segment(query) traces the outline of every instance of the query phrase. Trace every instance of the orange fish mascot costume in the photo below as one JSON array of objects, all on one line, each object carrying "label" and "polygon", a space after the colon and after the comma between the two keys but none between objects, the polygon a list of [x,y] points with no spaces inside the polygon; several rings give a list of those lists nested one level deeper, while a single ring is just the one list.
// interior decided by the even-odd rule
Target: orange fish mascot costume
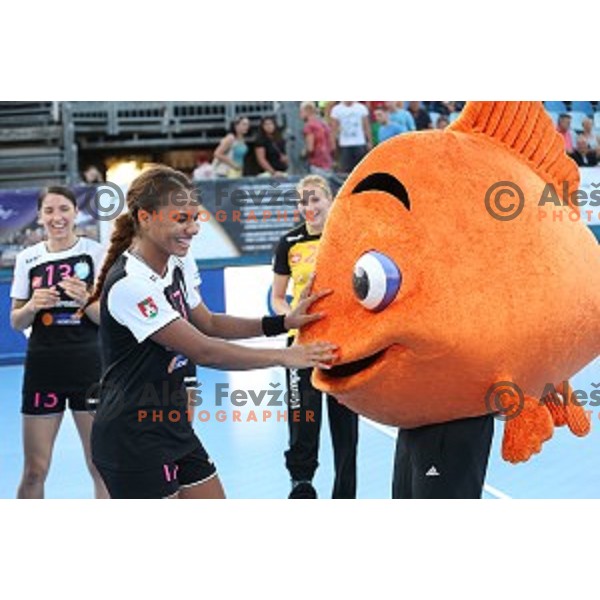
[{"label": "orange fish mascot costume", "polygon": [[[320,300],[314,309],[327,315],[301,332],[301,342],[327,340],[340,346],[339,360],[331,370],[314,370],[313,383],[359,413],[377,421],[410,429],[500,412],[506,420],[502,448],[503,459],[515,463],[528,460],[553,433],[554,426],[567,425],[576,436],[587,434],[591,420],[572,397],[567,379],[600,354],[600,248],[581,218],[577,192],[579,182],[578,167],[565,153],[564,144],[540,102],[468,102],[460,117],[444,131],[429,131],[400,135],[376,147],[353,171],[336,197],[321,241],[316,268],[315,291],[329,287],[334,293]],[[557,384],[554,393],[548,394],[548,384]]]}]

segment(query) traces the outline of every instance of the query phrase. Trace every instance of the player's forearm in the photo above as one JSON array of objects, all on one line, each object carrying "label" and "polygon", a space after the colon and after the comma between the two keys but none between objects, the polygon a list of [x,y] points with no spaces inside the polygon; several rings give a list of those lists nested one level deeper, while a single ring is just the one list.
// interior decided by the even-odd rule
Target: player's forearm
[{"label": "player's forearm", "polygon": [[22,307],[11,310],[11,326],[18,331],[22,331],[30,327],[35,319],[36,311],[31,302],[29,302]]},{"label": "player's forearm", "polygon": [[241,371],[274,367],[284,365],[284,349],[261,349],[249,348],[239,345],[219,340],[208,340],[194,356],[189,357],[197,364],[208,367],[229,370]]},{"label": "player's forearm", "polygon": [[226,339],[244,339],[263,336],[262,320],[237,317],[223,314],[213,314],[211,320],[210,327],[210,331],[204,332],[211,336]]},{"label": "player's forearm", "polygon": [[292,310],[289,304],[285,299],[286,298],[273,297],[272,302],[273,308],[278,315],[287,315]]}]

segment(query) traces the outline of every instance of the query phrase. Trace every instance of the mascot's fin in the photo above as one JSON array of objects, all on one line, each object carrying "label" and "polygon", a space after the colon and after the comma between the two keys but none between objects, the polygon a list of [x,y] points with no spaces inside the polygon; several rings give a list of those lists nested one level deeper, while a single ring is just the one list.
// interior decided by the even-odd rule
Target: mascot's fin
[{"label": "mascot's fin", "polygon": [[567,424],[567,416],[562,395],[553,392],[543,397],[542,402],[550,413],[552,419],[555,427],[561,427]]},{"label": "mascot's fin", "polygon": [[511,152],[519,157],[545,181],[553,185],[559,199],[567,197],[571,208],[579,214],[579,207],[570,201],[570,195],[579,188],[579,172],[576,163],[567,156],[563,140],[541,102],[468,102],[457,120],[445,130],[467,133],[483,134],[498,142]]},{"label": "mascot's fin", "polygon": [[572,398],[572,390],[568,380],[556,386],[556,393],[551,393],[544,397],[542,401],[550,413],[556,427],[567,425],[572,433],[580,437],[587,435],[590,431],[591,427],[590,419],[583,408],[577,403],[577,399]]},{"label": "mascot's fin", "polygon": [[529,396],[524,396],[521,406],[515,406],[515,415],[507,414],[502,445],[502,457],[507,461],[512,463],[525,462],[533,455],[541,451],[542,443],[552,438],[554,427],[550,413],[543,403]]},{"label": "mascot's fin", "polygon": [[566,422],[571,432],[577,436],[582,437],[589,433],[591,429],[591,421],[589,415],[585,412],[584,408],[577,403],[577,399],[572,398],[572,390],[568,380],[558,386],[558,391],[561,395],[563,399],[563,405],[565,410]]}]

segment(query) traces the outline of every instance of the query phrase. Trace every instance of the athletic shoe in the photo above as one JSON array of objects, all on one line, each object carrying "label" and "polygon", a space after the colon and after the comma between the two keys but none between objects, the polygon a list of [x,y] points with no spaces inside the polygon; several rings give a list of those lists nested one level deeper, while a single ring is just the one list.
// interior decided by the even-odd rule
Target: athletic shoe
[{"label": "athletic shoe", "polygon": [[317,493],[315,489],[310,481],[301,481],[297,482],[293,482],[293,486],[291,491],[287,499],[317,499]]}]

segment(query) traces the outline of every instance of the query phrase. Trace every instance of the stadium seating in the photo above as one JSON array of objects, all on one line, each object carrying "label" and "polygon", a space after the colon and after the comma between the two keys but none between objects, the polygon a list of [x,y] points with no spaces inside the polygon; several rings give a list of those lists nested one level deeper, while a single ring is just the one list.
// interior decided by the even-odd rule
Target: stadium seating
[{"label": "stadium seating", "polygon": [[239,115],[248,116],[255,131],[261,118],[273,114],[280,125],[285,122],[288,108],[275,101],[248,102],[0,102],[0,187],[10,188],[39,186],[60,183],[73,183],[79,180],[78,154],[80,150],[98,152],[128,150],[132,152],[149,149],[163,151],[178,148],[191,148],[214,147],[227,132],[232,121]]},{"label": "stadium seating", "polygon": [[69,141],[61,124],[57,103],[49,102],[0,102],[0,188],[30,187],[64,183],[68,181],[67,165],[70,154],[65,148]]},{"label": "stadium seating", "polygon": [[544,104],[546,110],[550,112],[563,113],[567,111],[567,107],[563,101],[545,101]]},{"label": "stadium seating", "polygon": [[584,113],[585,115],[590,117],[594,114],[594,110],[591,101],[571,101],[571,110]]}]

